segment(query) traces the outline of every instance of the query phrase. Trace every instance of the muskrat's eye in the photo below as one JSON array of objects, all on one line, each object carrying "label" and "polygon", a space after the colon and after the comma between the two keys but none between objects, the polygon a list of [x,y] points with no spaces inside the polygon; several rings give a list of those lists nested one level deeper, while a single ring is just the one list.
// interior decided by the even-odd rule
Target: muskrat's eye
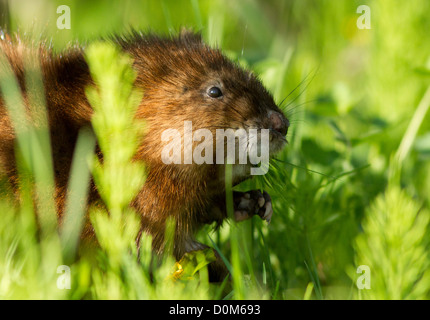
[{"label": "muskrat's eye", "polygon": [[219,97],[223,96],[223,94],[220,88],[218,87],[212,87],[208,90],[207,94],[212,98],[219,98]]}]

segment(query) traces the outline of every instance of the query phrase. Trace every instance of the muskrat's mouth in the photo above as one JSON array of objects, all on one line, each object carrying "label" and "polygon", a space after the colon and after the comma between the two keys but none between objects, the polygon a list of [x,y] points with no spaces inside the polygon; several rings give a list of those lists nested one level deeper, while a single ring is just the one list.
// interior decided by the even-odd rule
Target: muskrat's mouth
[{"label": "muskrat's mouth", "polygon": [[269,129],[270,131],[270,141],[274,140],[273,139],[273,138],[280,139],[280,140],[286,142],[284,143],[288,143],[287,139],[279,132],[275,130],[271,129]]},{"label": "muskrat's mouth", "polygon": [[270,146],[270,156],[272,157],[283,149],[288,143],[288,141],[285,136],[283,136],[280,132],[270,129],[270,136],[269,140]]}]

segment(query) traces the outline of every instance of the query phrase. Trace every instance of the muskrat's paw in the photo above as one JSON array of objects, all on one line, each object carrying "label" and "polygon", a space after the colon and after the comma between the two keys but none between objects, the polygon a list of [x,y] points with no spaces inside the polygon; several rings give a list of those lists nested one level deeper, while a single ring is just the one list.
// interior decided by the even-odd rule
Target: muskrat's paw
[{"label": "muskrat's paw", "polygon": [[273,212],[271,203],[271,199],[268,193],[264,191],[262,194],[260,190],[253,190],[246,192],[234,192],[234,211],[235,220],[238,222],[251,218],[254,215],[258,215],[264,220],[270,223]]}]

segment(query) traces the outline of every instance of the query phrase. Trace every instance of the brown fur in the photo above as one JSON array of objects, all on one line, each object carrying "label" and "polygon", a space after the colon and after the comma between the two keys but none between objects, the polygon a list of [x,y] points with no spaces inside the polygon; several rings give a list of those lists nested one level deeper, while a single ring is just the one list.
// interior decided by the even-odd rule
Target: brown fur
[{"label": "brown fur", "polygon": [[[112,40],[134,59],[134,68],[137,72],[136,87],[143,89],[144,96],[136,116],[146,120],[147,132],[135,158],[145,160],[148,170],[147,180],[132,205],[142,217],[142,230],[154,236],[154,250],[162,251],[165,220],[172,215],[176,220],[175,254],[178,260],[185,252],[205,247],[193,241],[193,235],[200,226],[215,222],[220,225],[226,217],[224,183],[224,165],[166,165],[161,162],[161,132],[169,127],[183,132],[184,121],[192,121],[193,129],[208,128],[215,134],[216,128],[271,128],[269,109],[281,113],[272,98],[255,76],[235,65],[219,51],[203,44],[198,34],[184,33],[174,38],[161,38],[151,35],[133,34]],[[56,182],[56,196],[60,221],[64,204],[64,197],[75,143],[79,129],[90,124],[92,110],[83,90],[92,83],[81,47],[74,47],[59,55],[55,55],[45,46],[24,46],[19,40],[7,39],[0,42],[0,49],[6,54],[19,80],[22,90],[25,95],[22,56],[39,50],[44,81],[51,134]],[[0,167],[13,183],[16,179],[14,152],[14,135],[3,103],[0,98]],[[222,83],[224,96],[220,99],[209,98],[205,93],[209,86]],[[98,199],[97,191],[92,182],[90,204]],[[92,229],[88,222],[83,237],[92,237]],[[235,178],[235,184],[249,177],[239,173]],[[274,149],[280,149],[283,142],[274,138]],[[221,267],[214,266],[218,273],[225,274]]]}]

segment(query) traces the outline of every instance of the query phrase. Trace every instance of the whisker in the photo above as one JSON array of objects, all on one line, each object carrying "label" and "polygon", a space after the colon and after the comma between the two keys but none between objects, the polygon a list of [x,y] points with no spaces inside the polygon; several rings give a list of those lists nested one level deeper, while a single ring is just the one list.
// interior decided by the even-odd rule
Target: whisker
[{"label": "whisker", "polygon": [[312,77],[306,85],[302,91],[300,91],[300,93],[291,101],[284,107],[282,108],[284,109],[289,107],[287,106],[289,106],[293,103],[306,91],[310,84],[315,78],[317,73],[316,74],[316,70],[314,74]]},{"label": "whisker", "polygon": [[309,72],[309,74],[305,76],[303,80],[286,96],[280,103],[279,106],[283,106],[282,105],[288,97],[292,94],[300,87],[310,74]]},{"label": "whisker", "polygon": [[318,174],[327,178],[333,179],[337,179],[336,177],[325,174],[314,170],[308,169],[308,168],[293,164],[286,161],[285,161],[275,158],[272,159],[282,163],[290,165],[299,169],[305,170],[312,173]]},{"label": "whisker", "polygon": [[302,106],[306,104],[317,102],[318,102],[318,99],[312,99],[314,100],[310,100],[300,103],[301,104],[297,104],[285,111],[287,112],[291,110],[293,110]]}]

